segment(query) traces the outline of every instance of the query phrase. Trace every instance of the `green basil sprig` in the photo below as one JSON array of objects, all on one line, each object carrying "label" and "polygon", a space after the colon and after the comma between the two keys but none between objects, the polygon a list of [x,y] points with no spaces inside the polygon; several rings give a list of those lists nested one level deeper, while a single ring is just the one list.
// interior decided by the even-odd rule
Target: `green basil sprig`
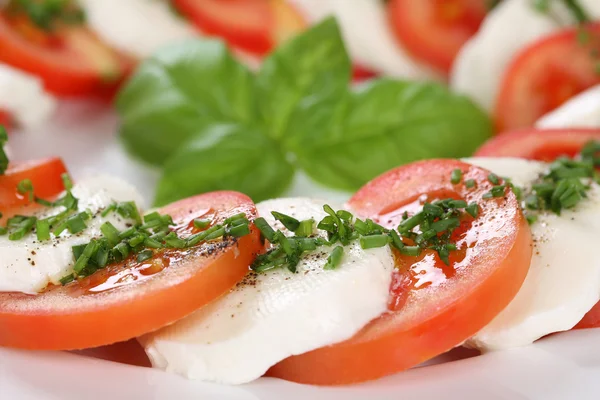
[{"label": "green basil sprig", "polygon": [[160,205],[195,194],[218,189],[236,190],[249,194],[256,202],[281,195],[289,185],[297,169],[302,169],[315,180],[330,187],[351,191],[388,169],[419,159],[468,156],[492,134],[492,126],[488,117],[468,99],[450,92],[440,84],[378,79],[356,88],[350,88],[351,64],[336,22],[331,17],[281,46],[265,59],[259,72],[253,73],[235,59],[223,43],[212,40],[192,40],[165,48],[144,62],[118,96],[117,106],[121,119],[121,137],[130,153],[146,161],[164,167],[157,191],[156,204]]}]

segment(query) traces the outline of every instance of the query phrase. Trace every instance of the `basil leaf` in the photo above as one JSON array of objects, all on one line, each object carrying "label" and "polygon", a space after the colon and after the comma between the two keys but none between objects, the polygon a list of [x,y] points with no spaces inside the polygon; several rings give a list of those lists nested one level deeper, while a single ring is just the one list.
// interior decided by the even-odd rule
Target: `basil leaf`
[{"label": "basil leaf", "polygon": [[[492,125],[485,113],[465,97],[454,94],[441,85],[433,83],[415,83],[381,79],[363,86],[351,93],[333,109],[327,111],[331,117],[329,121],[324,121],[322,116],[304,115],[305,127],[290,143],[291,149],[296,154],[299,164],[313,179],[328,186],[345,190],[354,190],[383,172],[403,164],[427,158],[457,158],[469,155],[492,134]],[[322,130],[316,129],[316,124],[323,126]]]},{"label": "basil leaf", "polygon": [[249,128],[239,125],[213,125],[202,134],[183,144],[165,163],[163,175],[159,183],[155,201],[156,205],[162,205],[186,197],[200,193],[218,190],[236,190],[248,195],[256,202],[280,195],[289,185],[294,175],[294,168],[286,160],[277,143],[256,128]]},{"label": "basil leaf", "polygon": [[346,93],[351,74],[351,64],[335,19],[329,18],[279,47],[264,62],[256,80],[259,109],[263,119],[268,123],[268,134],[275,139],[286,139],[288,128],[296,121],[295,114],[299,107],[306,108],[305,112],[314,111],[330,108]]},{"label": "basil leaf", "polygon": [[254,84],[254,77],[243,65],[234,59],[224,44],[213,40],[192,40],[164,48],[142,63],[133,77],[120,92],[116,104],[121,120],[121,136],[129,152],[150,163],[161,164],[187,139],[195,135],[203,135],[208,127],[216,123],[245,123],[250,124],[258,120],[253,98]]}]

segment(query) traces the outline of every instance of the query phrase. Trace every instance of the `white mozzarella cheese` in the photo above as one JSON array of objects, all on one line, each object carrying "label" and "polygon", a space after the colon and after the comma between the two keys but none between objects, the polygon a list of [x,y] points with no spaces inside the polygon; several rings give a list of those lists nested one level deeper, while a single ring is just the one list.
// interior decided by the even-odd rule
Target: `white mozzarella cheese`
[{"label": "white mozzarella cheese", "polygon": [[[509,305],[488,325],[467,342],[468,346],[487,351],[497,350],[526,345],[548,334],[571,329],[600,299],[600,262],[595,252],[600,226],[600,187],[594,183],[589,193],[589,199],[583,201],[572,210],[563,210],[560,216],[550,213],[541,214],[538,219],[531,227],[534,244],[533,254],[529,272],[519,292]],[[522,159],[500,158],[473,158],[465,161],[490,170],[500,176],[510,177],[515,184],[525,187],[538,178],[547,168],[546,164]]]},{"label": "white mozzarella cheese", "polygon": [[[564,6],[562,2],[554,1],[549,2],[550,9],[546,12],[541,12],[536,9],[532,0],[503,0],[485,19],[478,33],[465,44],[457,56],[451,73],[450,84],[453,89],[469,96],[486,110],[491,111],[494,106],[506,68],[518,53],[524,48],[547,35],[571,25],[575,22],[571,14]],[[579,0],[592,19],[600,18],[600,1],[594,0]]]},{"label": "white mozzarella cheese", "polygon": [[193,28],[186,22],[172,11],[166,1],[148,0],[81,0],[80,2],[86,13],[88,24],[100,37],[115,48],[138,58],[145,58],[151,55],[159,48],[170,43],[197,35]]},{"label": "white mozzarella cheese", "polygon": [[383,74],[410,79],[424,79],[435,78],[439,76],[429,68],[412,58],[396,39],[390,27],[383,1],[363,0],[287,0],[302,12],[312,23],[331,15],[335,16],[339,22],[344,40],[352,59],[362,66]]},{"label": "white mozzarella cheese", "polygon": [[536,127],[541,128],[600,128],[600,84],[585,91],[571,99],[555,110],[545,115],[536,122]]},{"label": "white mozzarella cheese", "polygon": [[[332,248],[325,247],[312,252],[302,259],[295,274],[283,268],[260,274],[251,273],[227,295],[172,325],[140,338],[154,367],[180,374],[192,379],[234,384],[249,382],[263,375],[271,366],[288,357],[348,339],[369,322],[387,310],[388,293],[394,261],[389,247],[365,250],[357,242],[345,247],[342,263],[336,270],[322,270]],[[258,204],[259,215],[265,217],[273,227],[285,231],[282,225],[272,218],[270,211],[279,211],[301,220],[312,218],[318,221],[324,217],[323,202],[302,198],[269,200]]]},{"label": "white mozzarella cheese", "polygon": [[43,83],[39,78],[4,64],[0,63],[0,111],[7,111],[24,129],[36,128],[50,116],[56,107],[56,100],[44,90]]},{"label": "white mozzarella cheese", "polygon": [[[36,293],[51,283],[58,284],[61,278],[73,272],[73,263],[72,246],[88,243],[91,239],[101,237],[100,227],[104,222],[109,221],[119,230],[125,230],[129,221],[114,213],[102,217],[99,212],[114,202],[129,201],[134,201],[138,204],[142,204],[142,198],[133,187],[121,180],[106,176],[95,176],[81,181],[74,186],[72,191],[73,195],[79,199],[78,208],[80,212],[88,210],[92,213],[93,217],[87,221],[87,229],[73,236],[67,231],[63,232],[58,238],[54,237],[47,241],[39,242],[35,234],[31,234],[18,241],[10,241],[7,235],[0,236],[0,291],[13,292]],[[37,214],[41,219],[61,212],[62,208],[46,209]]]}]

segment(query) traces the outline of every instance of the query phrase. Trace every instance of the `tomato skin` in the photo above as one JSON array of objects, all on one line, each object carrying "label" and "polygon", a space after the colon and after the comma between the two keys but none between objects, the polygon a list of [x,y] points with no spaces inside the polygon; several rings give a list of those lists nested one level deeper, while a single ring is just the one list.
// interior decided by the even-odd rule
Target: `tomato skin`
[{"label": "tomato skin", "polygon": [[4,174],[0,176],[0,209],[4,214],[6,210],[22,207],[30,204],[29,199],[17,192],[17,186],[23,179],[30,179],[33,184],[35,195],[44,199],[51,199],[60,194],[64,189],[64,185],[62,179],[62,175],[67,172],[66,168],[62,160],[58,158],[51,158],[47,159],[24,162],[12,163]]},{"label": "tomato skin", "polygon": [[223,38],[231,45],[249,53],[263,56],[270,52],[277,44],[291,36],[305,27],[305,22],[292,6],[281,0],[172,0],[172,2],[182,14],[186,15],[201,30],[205,33]]},{"label": "tomato skin", "polygon": [[[449,160],[431,160],[410,164],[390,171],[367,184],[352,197],[348,204],[359,216],[375,218],[380,224],[395,228],[400,212],[393,220],[388,217],[425,194],[438,198],[450,197],[463,198],[469,202],[479,201],[480,213],[477,221],[483,232],[493,232],[493,236],[476,243],[467,249],[463,260],[468,260],[467,264],[455,264],[454,274],[437,286],[431,285],[421,289],[413,284],[405,285],[401,279],[394,279],[390,293],[406,297],[399,305],[390,300],[394,308],[369,324],[349,340],[286,359],[272,368],[267,375],[302,383],[329,385],[355,383],[374,379],[413,367],[460,344],[490,322],[514,297],[520,288],[529,268],[532,249],[529,227],[518,207],[518,201],[512,192],[507,192],[505,198],[491,201],[477,200],[492,186],[487,179],[488,171],[459,161]],[[461,168],[465,179],[476,179],[477,188],[468,190],[463,185],[450,184],[450,175],[455,168]],[[398,274],[411,277],[414,260],[408,271],[396,270]],[[410,290],[407,296],[402,290]]]},{"label": "tomato skin", "polygon": [[476,151],[475,156],[484,157],[517,157],[547,162],[553,161],[560,156],[567,156],[572,157],[579,153],[586,143],[592,140],[600,140],[600,129],[584,128],[574,128],[572,129],[527,129],[512,131],[495,137],[489,140],[485,143]]},{"label": "tomato skin", "polygon": [[[201,245],[189,250],[173,264],[148,277],[102,291],[91,292],[86,285],[105,269],[81,281],[62,286],[53,287],[38,295],[0,292],[0,346],[45,350],[71,350],[101,346],[127,340],[155,330],[182,318],[225,293],[244,277],[252,260],[263,248],[258,230],[253,226],[251,233],[224,247]],[[180,201],[165,207],[159,211],[171,215],[175,221],[186,225],[194,218],[205,214],[207,208],[217,211],[217,222],[243,211],[252,219],[256,216],[256,208],[248,197],[240,193],[223,191],[204,194]]]},{"label": "tomato skin", "polygon": [[598,302],[582,319],[573,329],[579,329],[596,328],[600,327],[600,302]]},{"label": "tomato skin", "polygon": [[24,26],[38,35],[44,36],[29,26],[32,24],[21,19],[13,21],[0,13],[0,61],[38,76],[43,80],[45,88],[56,95],[68,97],[77,96],[103,95],[114,90],[131,70],[133,66],[133,61],[111,49],[100,41],[90,30],[82,27],[72,27],[63,29],[56,36],[61,45],[54,45],[51,39],[42,37],[42,41],[26,37],[17,30],[16,26]]},{"label": "tomato skin", "polygon": [[464,43],[477,32],[487,12],[485,0],[390,0],[387,5],[389,19],[393,30],[399,42],[411,53],[417,58],[448,75],[454,59]]},{"label": "tomato skin", "polygon": [[[598,60],[591,54],[600,51],[600,24],[594,23],[581,28],[570,28],[539,40],[520,52],[507,69],[500,87],[500,92],[496,101],[494,113],[498,132],[531,127],[541,117],[561,105],[574,96],[600,82],[600,76],[594,67]],[[577,39],[581,29],[586,29],[589,39],[585,45]]]}]

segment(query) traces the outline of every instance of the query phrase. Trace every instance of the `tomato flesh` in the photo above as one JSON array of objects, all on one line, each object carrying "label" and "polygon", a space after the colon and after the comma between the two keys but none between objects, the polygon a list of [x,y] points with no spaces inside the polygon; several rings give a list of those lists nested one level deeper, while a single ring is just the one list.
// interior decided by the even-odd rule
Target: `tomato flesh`
[{"label": "tomato flesh", "polygon": [[[410,214],[424,201],[450,197],[479,203],[480,209],[478,219],[466,218],[455,233],[459,250],[453,255],[449,267],[442,263],[436,253],[427,251],[417,258],[397,255],[397,266],[390,290],[389,312],[376,319],[347,341],[288,358],[272,368],[269,375],[301,383],[332,385],[353,383],[379,378],[417,365],[458,345],[489,323],[514,297],[523,283],[529,267],[531,255],[531,237],[528,225],[521,214],[516,197],[509,191],[504,198],[485,200],[480,199],[492,186],[488,179],[488,171],[459,161],[445,160],[429,160],[397,168],[368,183],[353,196],[348,205],[360,216],[373,218],[386,227],[396,227],[405,210]],[[464,184],[452,185],[449,177],[455,168],[461,169],[465,179],[475,179],[477,188],[467,189]]]},{"label": "tomato flesh", "polygon": [[36,196],[46,199],[52,199],[64,190],[64,185],[61,176],[67,172],[66,167],[60,158],[51,158],[47,159],[10,164],[5,174],[0,176],[0,209],[3,214],[12,209],[17,209],[30,204],[29,198],[18,193],[17,189],[17,185],[25,179],[30,179],[33,185]]},{"label": "tomato flesh", "polygon": [[482,157],[517,157],[547,162],[550,162],[561,156],[573,157],[579,153],[586,143],[593,140],[600,140],[600,129],[582,128],[574,128],[572,129],[529,129],[513,131],[493,138],[489,140],[476,151],[475,156]]},{"label": "tomato flesh", "polygon": [[391,0],[388,4],[388,12],[392,28],[399,42],[418,59],[447,74],[450,70],[455,57],[464,43],[477,32],[487,12],[485,0]]},{"label": "tomato flesh", "polygon": [[[498,132],[530,127],[543,115],[555,109],[574,96],[600,82],[600,76],[597,72],[596,67],[600,50],[600,24],[593,24],[580,28],[571,28],[549,36],[529,46],[518,55],[507,69],[500,87],[501,89],[496,102],[495,117]],[[581,41],[582,28],[587,40]]]},{"label": "tomato flesh", "polygon": [[220,37],[224,39],[232,46],[256,55],[266,55],[278,44],[295,35],[306,27],[306,22],[292,6],[281,0],[172,0],[172,2],[182,14],[186,16],[204,33]]},{"label": "tomato flesh", "polygon": [[[169,250],[156,257],[141,263],[134,259],[108,267],[91,276],[64,286],[54,286],[37,295],[30,295],[19,293],[0,293],[0,346],[33,349],[68,350],[94,347],[127,340],[160,328],[182,318],[225,293],[245,276],[254,257],[263,248],[258,230],[252,227],[251,234],[238,239],[231,238],[201,244],[193,248],[175,251]],[[214,223],[219,223],[228,217],[243,212],[252,219],[257,215],[253,202],[247,196],[233,192],[213,192],[180,201],[165,207],[159,211],[172,216],[180,232],[186,232],[194,219],[211,213]]]},{"label": "tomato flesh", "polygon": [[0,61],[38,76],[42,79],[47,90],[61,96],[75,96],[102,95],[113,90],[117,86],[132,67],[132,62],[103,43],[88,29],[80,26],[62,27],[52,34],[43,31],[23,16],[13,16],[6,13],[0,15]]}]

